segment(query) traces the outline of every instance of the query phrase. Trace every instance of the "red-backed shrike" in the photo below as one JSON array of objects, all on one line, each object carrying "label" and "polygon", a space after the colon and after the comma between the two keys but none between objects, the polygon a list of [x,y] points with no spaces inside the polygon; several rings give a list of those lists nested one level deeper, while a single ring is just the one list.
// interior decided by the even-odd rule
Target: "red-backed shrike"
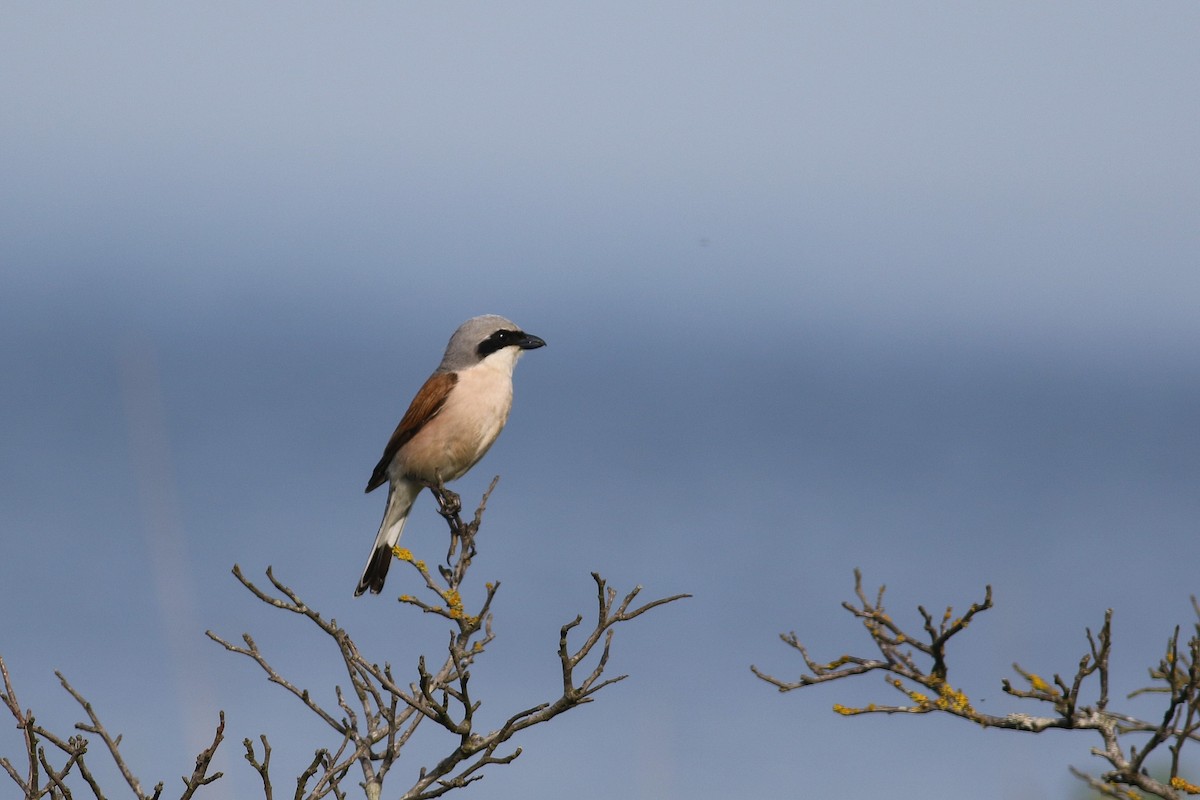
[{"label": "red-backed shrike", "polygon": [[388,481],[389,491],[385,512],[373,548],[355,592],[356,596],[368,591],[380,593],[392,560],[392,550],[399,539],[413,503],[423,487],[460,478],[484,456],[506,423],[512,405],[512,373],[522,351],[545,346],[543,339],[523,332],[513,322],[494,314],[470,318],[452,335],[440,365],[418,391],[391,438],[366,487],[368,493]]}]

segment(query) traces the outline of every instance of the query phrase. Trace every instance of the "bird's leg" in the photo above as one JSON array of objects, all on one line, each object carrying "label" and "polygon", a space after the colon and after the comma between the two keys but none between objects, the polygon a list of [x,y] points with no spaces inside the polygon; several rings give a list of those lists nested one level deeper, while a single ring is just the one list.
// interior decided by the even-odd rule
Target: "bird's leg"
[{"label": "bird's leg", "polygon": [[439,475],[436,483],[427,484],[437,500],[439,507],[439,514],[446,519],[450,529],[450,544],[445,562],[450,563],[459,546],[462,535],[463,524],[460,517],[461,509],[461,500],[459,496],[446,488]]},{"label": "bird's leg", "polygon": [[444,485],[439,484],[437,488],[437,495],[440,507],[440,513],[444,516],[450,518],[454,518],[457,523],[457,518],[461,511],[461,501],[459,496],[455,493],[445,488]]}]

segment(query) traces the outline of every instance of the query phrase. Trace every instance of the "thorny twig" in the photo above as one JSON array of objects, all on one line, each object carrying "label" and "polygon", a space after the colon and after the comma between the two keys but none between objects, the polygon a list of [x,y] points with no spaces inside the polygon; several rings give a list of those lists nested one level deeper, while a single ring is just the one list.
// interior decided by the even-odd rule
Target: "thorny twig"
[{"label": "thorny twig", "polygon": [[[981,712],[972,706],[968,697],[947,681],[946,647],[951,638],[963,631],[977,614],[992,607],[992,587],[986,587],[985,598],[957,618],[949,607],[938,621],[922,607],[917,607],[923,621],[923,637],[908,634],[885,612],[882,586],[872,600],[863,592],[861,572],[855,570],[855,591],[859,604],[842,603],[862,623],[879,653],[877,657],[842,656],[828,663],[814,662],[794,632],[780,635],[783,641],[799,652],[809,672],[792,681],[782,680],[751,666],[754,674],[783,692],[874,671],[890,674],[887,683],[907,697],[907,703],[898,705],[870,705],[856,709],[836,704],[833,709],[842,715],[946,712],[985,727],[1037,732],[1053,728],[1096,731],[1103,744],[1091,753],[1107,760],[1111,768],[1096,778],[1072,768],[1071,772],[1106,797],[1134,800],[1138,790],[1170,800],[1181,800],[1186,795],[1200,794],[1200,788],[1184,779],[1180,774],[1180,752],[1187,741],[1200,741],[1200,603],[1191,598],[1198,619],[1191,639],[1182,643],[1177,627],[1158,666],[1149,671],[1153,684],[1128,696],[1154,692],[1167,695],[1167,706],[1159,722],[1149,722],[1109,710],[1109,693],[1112,610],[1108,610],[1098,634],[1087,631],[1088,648],[1069,682],[1056,673],[1051,682],[1014,664],[1014,669],[1028,688],[1019,688],[1004,679],[1001,686],[1007,694],[1044,703],[1054,710],[1052,717],[1013,713],[1002,716]],[[1164,743],[1171,754],[1170,772],[1166,782],[1152,777],[1146,771],[1146,757]],[[1088,678],[1098,675],[1098,693],[1093,703],[1081,703],[1081,691]],[[1125,747],[1120,738],[1131,733],[1148,734],[1147,742]]]}]

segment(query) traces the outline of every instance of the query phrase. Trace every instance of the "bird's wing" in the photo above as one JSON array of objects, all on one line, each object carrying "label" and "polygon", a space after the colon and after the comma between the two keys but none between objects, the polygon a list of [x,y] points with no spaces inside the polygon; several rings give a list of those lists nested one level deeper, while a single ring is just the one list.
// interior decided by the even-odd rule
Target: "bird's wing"
[{"label": "bird's wing", "polygon": [[388,480],[387,473],[388,467],[400,448],[410,440],[435,416],[441,411],[451,390],[457,381],[458,375],[452,372],[437,372],[430,377],[415,396],[388,443],[380,460],[374,469],[365,491],[370,492]]}]

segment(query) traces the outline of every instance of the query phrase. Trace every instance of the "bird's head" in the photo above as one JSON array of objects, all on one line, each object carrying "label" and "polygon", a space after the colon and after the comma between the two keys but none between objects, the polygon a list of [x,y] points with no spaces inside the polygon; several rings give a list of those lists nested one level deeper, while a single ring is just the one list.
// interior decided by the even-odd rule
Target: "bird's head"
[{"label": "bird's head", "polygon": [[505,318],[497,315],[483,315],[467,320],[455,332],[449,342],[439,369],[445,371],[459,370],[475,365],[489,358],[499,355],[515,361],[522,351],[543,347],[547,343],[539,337],[522,331],[516,324]]}]

